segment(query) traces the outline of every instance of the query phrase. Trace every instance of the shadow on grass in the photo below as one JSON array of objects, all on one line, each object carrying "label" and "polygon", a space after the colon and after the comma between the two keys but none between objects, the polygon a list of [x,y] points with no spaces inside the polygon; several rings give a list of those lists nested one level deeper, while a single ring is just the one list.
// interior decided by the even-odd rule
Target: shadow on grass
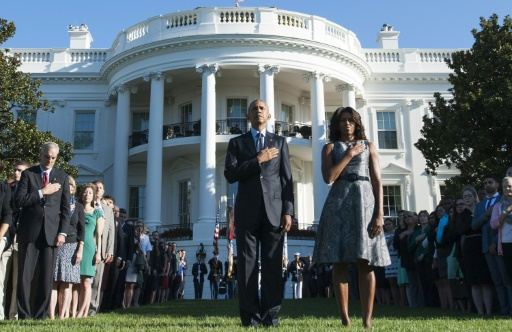
[{"label": "shadow on grass", "polygon": [[[164,304],[147,306],[125,310],[117,310],[112,314],[151,317],[169,317],[214,318],[233,318],[238,319],[238,300],[220,300],[216,301],[204,300],[180,300],[176,301],[171,301]],[[311,298],[299,300],[284,300],[280,314],[281,318],[300,318],[323,319],[327,318],[334,319],[338,319],[338,308],[334,299],[318,298]],[[380,305],[376,305],[374,311],[374,318],[393,319],[414,319],[419,320],[444,319],[469,320],[481,318],[475,314],[466,314],[459,312],[442,310],[439,308],[419,308],[415,309],[403,307]],[[361,313],[359,300],[350,302],[350,315],[354,317],[360,317]]]}]

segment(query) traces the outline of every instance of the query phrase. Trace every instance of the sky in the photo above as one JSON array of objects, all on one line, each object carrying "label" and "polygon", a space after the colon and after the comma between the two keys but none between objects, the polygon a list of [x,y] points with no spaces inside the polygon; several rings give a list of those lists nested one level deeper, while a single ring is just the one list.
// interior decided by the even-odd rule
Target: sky
[{"label": "sky", "polygon": [[[377,33],[385,22],[400,32],[399,46],[403,48],[470,48],[473,42],[471,30],[479,27],[479,18],[496,13],[501,18],[512,13],[512,0],[355,0],[244,0],[241,7],[253,7],[268,6],[323,17],[353,31],[358,37],[364,49],[378,47],[376,40]],[[84,23],[88,25],[94,40],[92,48],[110,48],[118,32],[150,17],[198,7],[233,7],[235,0],[89,0],[85,1],[61,0],[0,0],[0,17],[15,22],[17,29],[16,35],[1,46],[13,48],[67,48],[69,43],[67,28],[70,24],[77,25]]]}]

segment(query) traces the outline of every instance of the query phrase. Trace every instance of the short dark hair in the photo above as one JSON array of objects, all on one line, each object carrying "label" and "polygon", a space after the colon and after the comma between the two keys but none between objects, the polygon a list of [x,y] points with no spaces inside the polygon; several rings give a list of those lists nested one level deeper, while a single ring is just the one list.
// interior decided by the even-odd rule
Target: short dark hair
[{"label": "short dark hair", "polygon": [[488,174],[483,177],[484,181],[486,179],[490,179],[488,178],[492,179],[499,184],[501,180],[501,177],[499,177],[494,174]]},{"label": "short dark hair", "polygon": [[31,164],[28,162],[24,160],[20,160],[18,161],[17,161],[13,164],[16,166],[21,165],[26,167],[27,168],[31,167]]},{"label": "short dark hair", "polygon": [[114,203],[115,203],[115,199],[110,195],[105,195],[104,194],[103,199],[108,200],[112,200],[113,202]]}]

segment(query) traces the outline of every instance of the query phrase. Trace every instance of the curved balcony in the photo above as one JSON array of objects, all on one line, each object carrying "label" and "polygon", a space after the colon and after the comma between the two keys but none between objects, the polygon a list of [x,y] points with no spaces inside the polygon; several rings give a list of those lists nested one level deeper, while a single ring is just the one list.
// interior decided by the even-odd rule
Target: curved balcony
[{"label": "curved balcony", "polygon": [[[163,125],[163,134],[162,139],[167,140],[193,136],[201,136],[201,120],[191,122],[177,123]],[[216,121],[216,135],[239,135],[245,133],[250,127],[246,117],[235,118],[221,119]],[[282,121],[275,121],[276,134],[287,137],[291,137],[309,139],[311,136],[311,125],[298,122],[291,123]],[[148,130],[134,131],[129,139],[129,148],[131,148],[148,143]]]},{"label": "curved balcony", "polygon": [[142,45],[177,38],[205,35],[226,34],[267,35],[277,35],[285,37],[298,38],[327,44],[357,54],[361,54],[361,45],[355,34],[351,31],[335,23],[329,21],[321,17],[267,7],[255,8],[197,8],[193,10],[167,14],[153,17],[127,28],[118,34],[112,45],[111,57]]}]

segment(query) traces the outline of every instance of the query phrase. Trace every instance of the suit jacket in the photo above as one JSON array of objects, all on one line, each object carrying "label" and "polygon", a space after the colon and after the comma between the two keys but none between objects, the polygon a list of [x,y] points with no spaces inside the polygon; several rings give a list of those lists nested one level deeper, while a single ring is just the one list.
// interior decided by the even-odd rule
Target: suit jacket
[{"label": "suit jacket", "polygon": [[279,151],[279,156],[267,162],[260,165],[257,160],[256,146],[251,131],[230,140],[226,157],[224,174],[229,183],[238,182],[238,189],[235,206],[235,222],[238,227],[255,222],[254,207],[261,207],[261,200],[263,200],[267,217],[273,226],[280,227],[282,215],[293,215],[294,209],[293,183],[289,158],[288,147],[285,138],[266,131],[264,147],[276,147]]},{"label": "suit jacket", "polygon": [[132,260],[134,252],[134,244],[133,246],[134,238],[134,229],[133,225],[129,225],[125,220],[124,222],[119,222],[116,233],[117,237],[117,257],[120,257],[123,261]]},{"label": "suit jacket", "polygon": [[80,202],[75,202],[75,208],[70,218],[70,224],[66,238],[66,243],[76,243],[74,242],[84,241],[85,231],[85,218],[84,207]]},{"label": "suit jacket", "polygon": [[9,228],[4,236],[8,239],[7,240],[4,250],[8,249],[10,245],[11,240],[10,231],[11,231],[13,222],[12,221],[11,197],[11,192],[10,187],[7,183],[2,182],[4,183],[0,183],[0,224],[8,224]]},{"label": "suit jacket", "polygon": [[56,236],[60,233],[69,233],[68,229],[70,221],[70,195],[68,177],[66,173],[60,170],[53,168],[49,175],[49,183],[60,183],[61,187],[58,191],[41,199],[38,192],[42,187],[42,172],[40,166],[38,165],[25,170],[22,174],[16,190],[15,198],[16,206],[21,209],[18,228],[18,243],[23,244],[32,242],[36,242],[41,232],[44,232],[45,239],[48,246],[54,246]]},{"label": "suit jacket", "polygon": [[[477,204],[474,211],[471,227],[474,230],[481,230],[482,234],[482,253],[487,254],[489,250],[489,246],[494,243],[495,245],[497,242],[497,231],[492,229],[490,225],[490,216],[489,218],[485,216],[486,211],[485,207],[489,199],[488,197]],[[495,199],[493,205],[500,201],[501,197],[499,194]]]},{"label": "suit jacket", "polygon": [[104,212],[105,225],[103,230],[102,237],[101,255],[104,260],[107,254],[114,254],[114,246],[116,226],[115,223],[113,209],[105,204],[101,204]]}]

